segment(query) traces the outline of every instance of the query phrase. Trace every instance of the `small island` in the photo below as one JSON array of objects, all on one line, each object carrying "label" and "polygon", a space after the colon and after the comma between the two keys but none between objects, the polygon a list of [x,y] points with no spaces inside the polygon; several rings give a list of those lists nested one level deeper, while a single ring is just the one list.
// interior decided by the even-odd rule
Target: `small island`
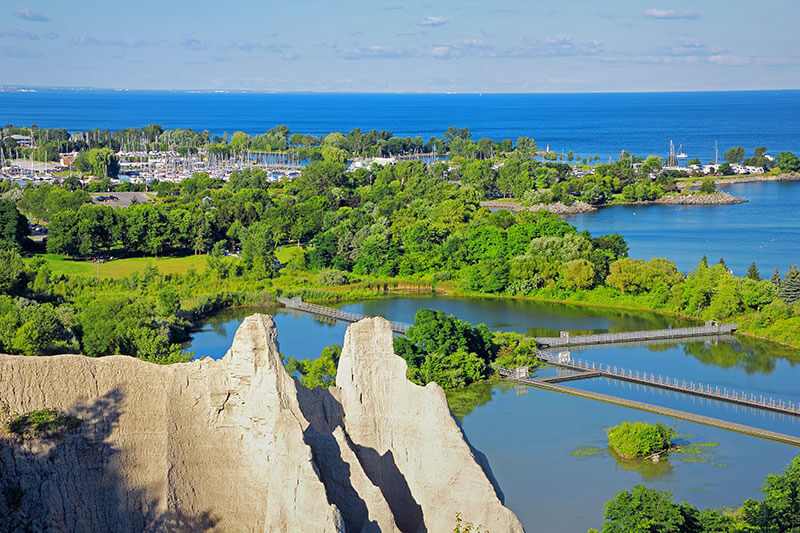
[{"label": "small island", "polygon": [[660,460],[660,455],[671,448],[671,441],[675,435],[675,431],[661,423],[651,424],[640,422],[624,422],[607,430],[610,448],[618,455],[625,459],[647,458],[656,461]]}]

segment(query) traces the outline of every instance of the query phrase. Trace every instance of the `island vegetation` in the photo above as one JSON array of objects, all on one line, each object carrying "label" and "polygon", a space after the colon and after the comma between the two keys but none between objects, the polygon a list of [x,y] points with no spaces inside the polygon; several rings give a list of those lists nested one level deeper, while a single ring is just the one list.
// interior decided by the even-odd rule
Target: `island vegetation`
[{"label": "island vegetation", "polygon": [[609,446],[616,454],[625,459],[648,457],[661,453],[670,449],[672,440],[675,435],[675,431],[661,423],[651,424],[640,422],[624,422],[607,430]]}]

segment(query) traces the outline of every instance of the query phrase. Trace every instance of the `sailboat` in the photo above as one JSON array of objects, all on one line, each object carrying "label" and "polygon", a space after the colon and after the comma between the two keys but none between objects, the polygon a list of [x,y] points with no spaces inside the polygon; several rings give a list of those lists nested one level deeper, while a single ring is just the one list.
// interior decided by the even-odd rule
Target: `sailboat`
[{"label": "sailboat", "polygon": [[674,156],[678,159],[683,159],[688,158],[688,155],[682,151],[682,145],[680,145],[679,148],[678,153]]}]

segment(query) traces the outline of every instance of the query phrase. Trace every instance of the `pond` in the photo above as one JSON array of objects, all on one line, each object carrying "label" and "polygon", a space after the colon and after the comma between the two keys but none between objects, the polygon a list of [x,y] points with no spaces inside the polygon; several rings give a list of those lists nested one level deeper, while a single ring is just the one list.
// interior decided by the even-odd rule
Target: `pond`
[{"label": "pond", "polygon": [[[747,498],[760,496],[759,488],[767,473],[778,473],[798,452],[797,448],[728,431],[568,395],[495,381],[476,385],[447,398],[469,441],[486,455],[505,495],[507,505],[516,512],[528,530],[559,531],[581,531],[602,525],[603,503],[637,483],[673,492],[677,501],[684,500],[699,506],[735,506]],[[658,345],[615,345],[572,350],[572,357],[683,378],[800,400],[795,384],[800,378],[797,352],[739,337]],[[471,298],[415,297],[383,298],[341,306],[346,309],[369,314],[381,314],[393,320],[411,322],[419,307],[434,308],[474,323],[483,322],[493,329],[542,334],[564,330],[597,332],[684,325],[676,319],[643,313],[633,313],[527,301]],[[254,312],[268,312],[275,316],[281,352],[298,358],[315,357],[329,344],[342,343],[347,324],[330,322],[282,308],[243,308],[228,310],[207,321],[188,346],[200,356],[221,357],[225,353],[242,318]],[[625,421],[663,422],[675,428],[683,444],[717,444],[689,448],[697,453],[673,454],[660,464],[617,460],[607,449],[605,429]],[[568,385],[613,394],[797,435],[800,431],[799,423],[717,405],[712,402],[696,403],[644,387],[638,389],[606,380],[571,381]],[[535,375],[552,375],[557,369],[548,367],[537,370]]]}]

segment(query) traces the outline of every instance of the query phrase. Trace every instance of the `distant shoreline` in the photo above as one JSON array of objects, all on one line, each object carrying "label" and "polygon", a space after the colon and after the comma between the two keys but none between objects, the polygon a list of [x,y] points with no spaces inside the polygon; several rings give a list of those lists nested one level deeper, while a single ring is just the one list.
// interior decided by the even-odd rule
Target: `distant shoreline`
[{"label": "distant shoreline", "polygon": [[600,204],[595,206],[578,200],[568,206],[560,202],[552,204],[537,204],[529,206],[523,205],[519,202],[509,201],[485,201],[480,203],[481,207],[492,209],[503,209],[513,212],[528,211],[532,212],[541,211],[547,211],[559,215],[572,215],[590,212],[603,208],[618,206],[673,205],[698,205],[702,206],[731,205],[745,203],[746,199],[736,197],[725,192],[719,191],[711,194],[678,194],[666,195],[656,200],[648,201],[620,202]]},{"label": "distant shoreline", "polygon": [[[715,177],[715,186],[722,186],[743,183],[768,182],[800,181],[800,173],[785,173],[777,175],[770,175],[766,174],[756,175],[749,175],[730,177]],[[703,183],[700,181],[684,181],[677,184],[678,188],[683,189],[687,187],[698,187]]]}]

